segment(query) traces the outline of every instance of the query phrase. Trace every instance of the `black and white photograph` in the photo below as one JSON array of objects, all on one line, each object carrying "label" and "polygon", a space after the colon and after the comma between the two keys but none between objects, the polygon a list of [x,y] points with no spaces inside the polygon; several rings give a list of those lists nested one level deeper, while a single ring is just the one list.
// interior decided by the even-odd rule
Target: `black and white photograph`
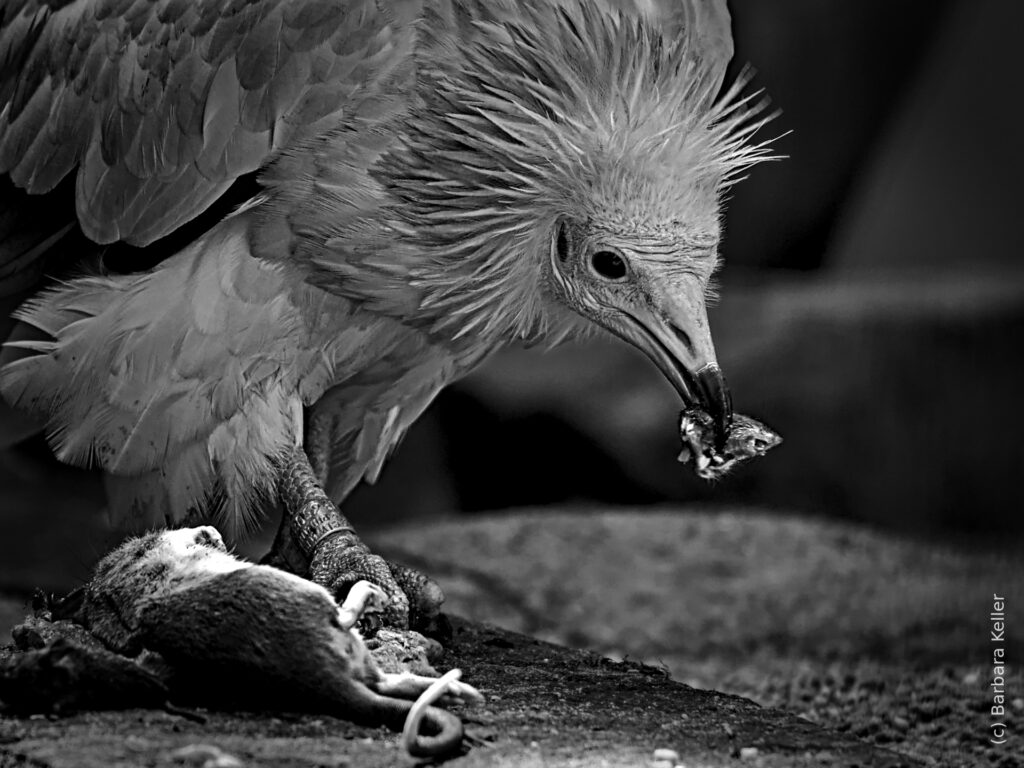
[{"label": "black and white photograph", "polygon": [[819,768],[1024,768],[1024,274],[1020,48],[1024,3],[996,0],[0,0],[0,768]]}]

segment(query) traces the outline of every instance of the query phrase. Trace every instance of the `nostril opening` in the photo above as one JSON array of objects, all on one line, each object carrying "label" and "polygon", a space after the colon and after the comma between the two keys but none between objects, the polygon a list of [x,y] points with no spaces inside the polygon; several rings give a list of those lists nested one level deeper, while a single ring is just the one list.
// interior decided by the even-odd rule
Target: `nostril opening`
[{"label": "nostril opening", "polygon": [[681,342],[689,355],[693,356],[695,353],[695,347],[689,334],[671,323],[668,324],[677,339]]}]

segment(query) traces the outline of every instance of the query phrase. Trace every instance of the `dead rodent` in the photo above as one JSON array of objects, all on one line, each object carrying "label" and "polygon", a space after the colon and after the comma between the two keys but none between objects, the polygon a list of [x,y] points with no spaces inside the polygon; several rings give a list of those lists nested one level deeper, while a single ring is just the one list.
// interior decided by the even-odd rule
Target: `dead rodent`
[{"label": "dead rodent", "polygon": [[[173,671],[172,690],[201,693],[205,702],[214,693],[219,704],[326,712],[357,723],[402,730],[413,701],[436,679],[409,674],[381,673],[353,625],[366,604],[384,596],[367,582],[360,582],[340,608],[325,588],[279,569],[247,563],[229,555],[218,532],[212,526],[156,532],[129,540],[102,560],[86,590],[78,618],[111,649],[133,656],[144,650],[156,652]],[[463,736],[461,721],[450,712],[429,705],[423,717],[428,735],[408,739],[406,746],[414,756],[433,756],[457,749]],[[447,700],[480,698],[472,687],[456,681],[449,686]]]}]

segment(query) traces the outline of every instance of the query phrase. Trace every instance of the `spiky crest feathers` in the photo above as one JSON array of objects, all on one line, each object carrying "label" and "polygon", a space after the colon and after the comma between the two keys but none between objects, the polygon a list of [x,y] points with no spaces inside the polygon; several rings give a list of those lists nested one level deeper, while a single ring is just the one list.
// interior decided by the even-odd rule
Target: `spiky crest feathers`
[{"label": "spiky crest feathers", "polygon": [[451,29],[427,15],[420,39],[419,91],[425,107],[408,116],[401,145],[384,155],[375,174],[397,202],[391,208],[407,243],[422,255],[413,278],[423,297],[420,308],[454,334],[533,338],[564,333],[564,314],[553,312],[540,283],[551,224],[564,215],[614,231],[667,241],[684,240],[694,227],[717,221],[720,195],[746,168],[771,157],[766,142],[752,144],[751,137],[767,120],[757,93],[743,95],[751,75],[747,71],[715,102],[723,73],[703,60],[693,34],[666,41],[649,21],[600,12],[591,4],[521,4],[521,21],[477,19],[470,36],[453,47]]}]

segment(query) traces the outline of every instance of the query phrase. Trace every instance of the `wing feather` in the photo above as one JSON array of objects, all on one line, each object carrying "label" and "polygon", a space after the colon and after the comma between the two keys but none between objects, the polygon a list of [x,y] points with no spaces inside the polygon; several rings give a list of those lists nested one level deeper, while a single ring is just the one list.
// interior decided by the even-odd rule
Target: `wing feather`
[{"label": "wing feather", "polygon": [[[0,169],[31,195],[48,193],[70,174],[76,175],[76,209],[81,228],[91,240],[145,245],[164,237],[205,210],[239,177],[259,169],[313,123],[341,113],[352,93],[367,86],[367,79],[391,57],[403,57],[408,50],[391,42],[397,37],[409,40],[421,0],[400,0],[385,7],[372,0],[255,0],[227,3],[210,0],[82,0],[61,5],[41,0],[12,0],[0,8]],[[6,262],[5,243],[0,243],[0,266]]]},{"label": "wing feather", "polygon": [[[76,173],[76,212],[85,235],[100,244],[120,240],[142,246],[166,236],[207,209],[238,177],[264,167],[288,150],[300,151],[301,139],[323,128],[319,121],[344,115],[353,95],[395,85],[389,74],[409,54],[415,20],[422,14],[422,0],[400,0],[382,5],[374,0],[252,0],[228,4],[211,0],[81,0],[63,5],[37,0],[9,0],[0,11],[0,169],[31,194],[49,193],[69,174]],[[704,54],[723,71],[733,52],[726,0],[595,0],[615,9],[659,18],[671,32],[699,37]],[[486,4],[445,0],[433,12],[450,18],[454,36],[469,28],[474,18],[515,19],[523,0],[499,0]]]}]

